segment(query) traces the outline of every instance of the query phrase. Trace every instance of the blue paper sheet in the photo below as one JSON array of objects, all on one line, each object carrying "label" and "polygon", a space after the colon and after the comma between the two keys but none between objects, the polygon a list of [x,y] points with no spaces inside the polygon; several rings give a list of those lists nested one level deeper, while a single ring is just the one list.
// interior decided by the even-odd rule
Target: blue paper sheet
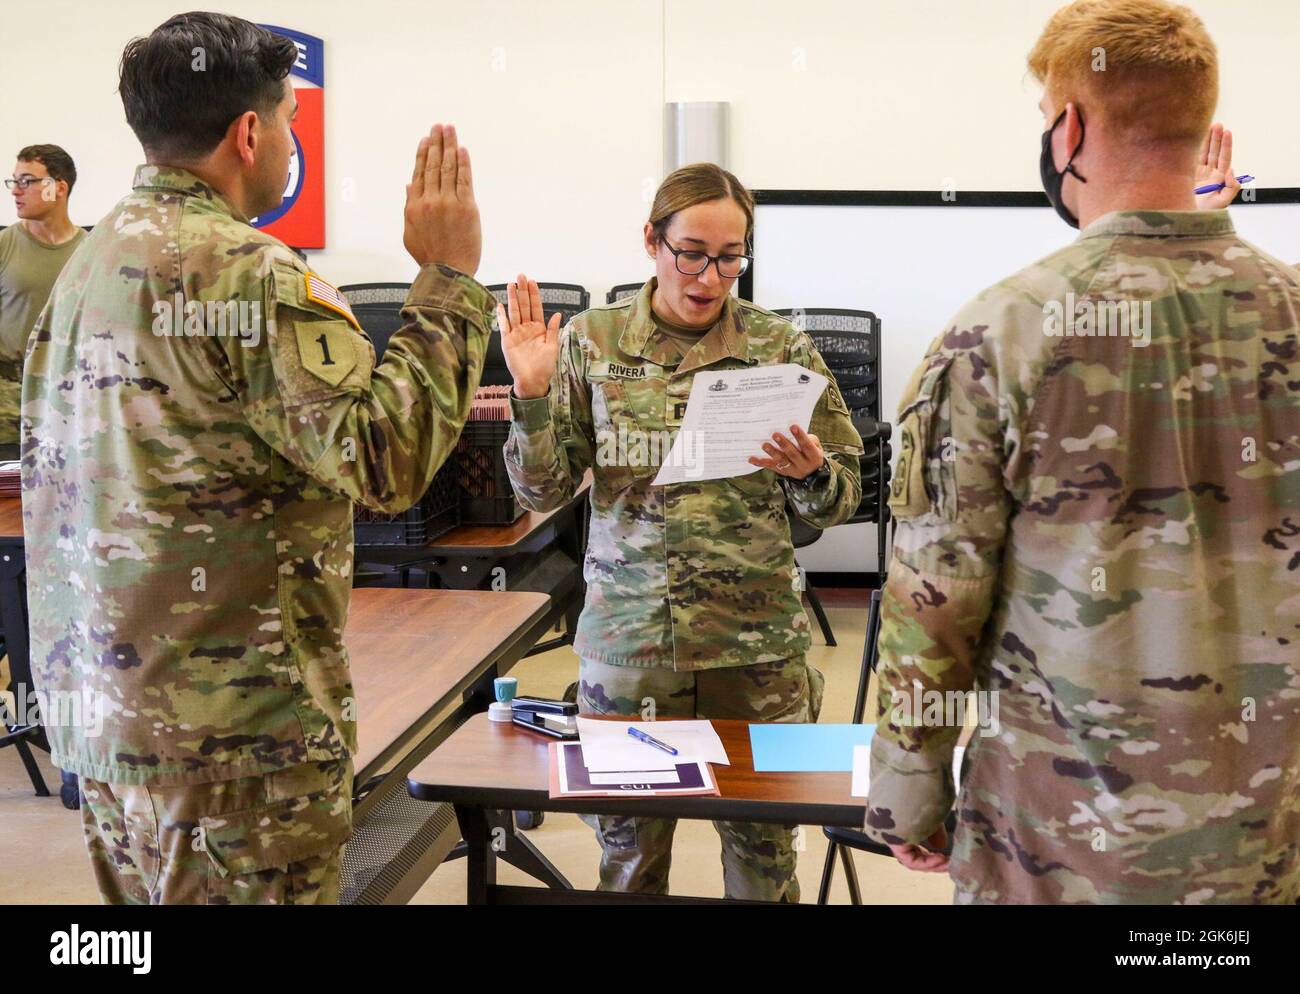
[{"label": "blue paper sheet", "polygon": [[808,724],[756,723],[749,726],[755,772],[851,772],[853,747],[870,743],[875,730],[875,724]]}]

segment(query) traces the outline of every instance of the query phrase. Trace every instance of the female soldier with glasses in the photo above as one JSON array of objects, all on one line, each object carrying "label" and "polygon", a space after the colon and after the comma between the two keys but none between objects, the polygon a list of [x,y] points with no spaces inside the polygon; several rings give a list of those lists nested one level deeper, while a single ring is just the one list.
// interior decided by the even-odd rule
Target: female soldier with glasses
[{"label": "female soldier with glasses", "polygon": [[[584,569],[588,592],[573,646],[580,657],[579,703],[583,713],[813,722],[820,709],[822,676],[804,660],[811,642],[786,514],[787,503],[807,522],[822,529],[847,520],[859,505],[861,443],[835,382],[807,335],[778,316],[730,295],[731,287],[750,265],[753,199],[732,174],[712,164],[695,164],[674,172],[660,185],[643,235],[655,272],[636,297],[581,313],[561,331],[557,314],[545,325],[537,285],[521,275],[498,314],[505,356],[513,377],[513,424],[505,455],[515,491],[526,507],[549,510],[571,498],[588,468],[593,472],[589,542]],[[695,374],[788,362],[803,365],[830,380],[806,432],[794,424],[750,457],[758,471],[734,478],[651,485],[669,447],[657,443],[679,427]],[[792,827],[718,821],[728,898],[798,901]],[[592,820],[602,846],[601,889],[666,893],[675,820],[602,816]]]}]

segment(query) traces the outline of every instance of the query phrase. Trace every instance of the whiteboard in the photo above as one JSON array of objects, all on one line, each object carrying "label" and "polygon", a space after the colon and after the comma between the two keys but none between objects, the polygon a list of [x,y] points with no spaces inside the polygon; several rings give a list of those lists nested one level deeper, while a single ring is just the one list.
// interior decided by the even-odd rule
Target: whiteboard
[{"label": "whiteboard", "polygon": [[[1073,241],[1078,236],[1049,207],[967,206],[957,203],[929,206],[788,205],[760,202],[755,217],[753,301],[768,309],[827,307],[854,308],[873,312],[881,321],[881,411],[883,420],[894,422],[900,393],[931,342],[965,303],[980,291]],[[1300,203],[1253,203],[1229,208],[1240,236],[1290,264],[1300,263]],[[862,571],[875,569],[875,525],[837,527],[833,535],[798,551],[799,563],[808,571]]]}]

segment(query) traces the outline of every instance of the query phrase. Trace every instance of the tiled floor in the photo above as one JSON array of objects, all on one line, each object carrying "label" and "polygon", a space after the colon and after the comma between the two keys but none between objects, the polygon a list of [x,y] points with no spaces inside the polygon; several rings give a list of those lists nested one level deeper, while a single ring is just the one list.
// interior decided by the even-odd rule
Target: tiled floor
[{"label": "tiled floor", "polygon": [[[71,903],[96,901],[97,897],[83,847],[78,813],[64,809],[57,798],[58,774],[44,753],[37,753],[54,797],[34,797],[15,749],[0,750],[0,836],[4,869],[0,876],[0,903]],[[826,675],[826,690],[821,721],[844,722],[851,718],[865,629],[865,591],[822,591],[823,601],[840,645],[826,648],[817,632],[809,659]],[[945,875],[911,873],[890,860],[857,853],[855,860],[866,903],[951,903],[953,886]],[[574,815],[548,814],[542,825],[527,835],[576,887],[595,887],[600,850],[590,829]],[[682,821],[676,832],[671,886],[674,893],[721,897],[722,881],[718,836],[709,822]],[[514,668],[522,692],[557,698],[576,675],[577,658],[568,647],[524,660]],[[464,902],[465,865],[462,859],[441,866],[415,896],[413,904],[452,904]],[[805,828],[798,872],[804,901],[815,901],[826,845],[819,828]],[[507,865],[497,874],[501,883],[528,883],[530,879]],[[831,903],[847,903],[847,893],[842,872],[837,870]]]}]

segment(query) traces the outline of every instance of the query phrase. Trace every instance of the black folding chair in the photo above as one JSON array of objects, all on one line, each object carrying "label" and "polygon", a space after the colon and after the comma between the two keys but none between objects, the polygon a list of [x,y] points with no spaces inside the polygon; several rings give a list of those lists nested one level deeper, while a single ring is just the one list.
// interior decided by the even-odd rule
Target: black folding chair
[{"label": "black folding chair", "polygon": [[[562,323],[566,324],[575,316],[590,307],[590,294],[583,286],[576,284],[545,282],[539,282],[538,285],[544,311],[548,320],[550,315],[558,311],[563,315]],[[507,303],[508,295],[508,284],[495,284],[487,286],[488,291],[503,305]]]},{"label": "black folding chair", "polygon": [[[787,503],[786,512],[793,546],[796,550],[813,544],[823,535],[823,529],[817,528],[802,520]],[[816,590],[806,576],[800,572],[803,579],[802,595],[806,596],[821,629],[826,645],[832,647],[837,645],[832,629]]]},{"label": "black folding chair", "polygon": [[[567,324],[578,314],[588,309],[590,305],[590,294],[583,286],[575,284],[539,282],[539,290],[546,319],[556,312],[562,314],[561,325]],[[481,384],[486,385],[509,385],[514,382],[506,364],[500,342],[500,331],[496,328],[489,343]],[[501,305],[506,305],[508,297],[507,284],[494,284],[486,287]]]},{"label": "black folding chair", "polygon": [[[884,546],[886,539],[885,523],[889,514],[887,501],[891,451],[888,441],[893,429],[889,424],[850,415],[862,441],[864,455],[859,461],[862,486],[862,497],[857,510],[845,524],[877,521],[879,554],[877,584],[882,584],[885,569]],[[810,546],[822,536],[824,531],[802,521],[787,502],[786,511],[794,549]],[[805,578],[804,591],[828,646],[836,646],[837,642],[817,592],[810,581]]]},{"label": "black folding chair", "polygon": [[[834,378],[862,440],[864,454],[861,459],[862,497],[858,508],[845,524],[874,523],[877,527],[876,585],[883,585],[886,566],[889,511],[887,501],[892,451],[889,443],[892,427],[881,419],[880,382],[880,360],[881,321],[873,312],[839,308],[788,308],[775,311],[807,333]],[[828,625],[813,602],[829,646],[836,644]]]},{"label": "black folding chair", "polygon": [[378,282],[343,285],[338,288],[353,308],[359,305],[395,305],[400,309],[407,297],[411,284],[398,282]]},{"label": "black folding chair", "polygon": [[[40,742],[40,725],[19,723],[19,715],[11,714],[4,699],[0,697],[0,749],[11,746],[15,748],[37,796],[49,796],[49,792],[30,746]],[[25,691],[12,676],[12,660],[10,660],[11,689],[15,692],[15,701],[22,714],[23,702],[18,702],[16,695]],[[3,634],[0,632],[0,655],[5,654],[6,650]]]},{"label": "black folding chair", "polygon": [[643,281],[640,283],[630,283],[615,285],[606,293],[606,303],[611,304],[628,297],[636,296],[644,285]]}]

